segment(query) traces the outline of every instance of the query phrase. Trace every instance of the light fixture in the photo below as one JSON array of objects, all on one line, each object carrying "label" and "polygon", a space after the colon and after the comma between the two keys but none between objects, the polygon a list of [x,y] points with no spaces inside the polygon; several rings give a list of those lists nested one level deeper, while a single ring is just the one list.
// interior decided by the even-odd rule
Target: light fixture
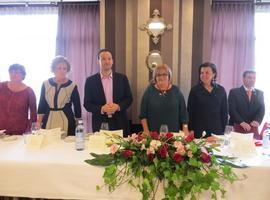
[{"label": "light fixture", "polygon": [[147,31],[148,35],[152,38],[153,43],[156,44],[159,42],[159,37],[163,34],[165,30],[169,30],[172,29],[172,25],[171,24],[167,24],[163,18],[159,16],[161,15],[160,14],[159,10],[155,9],[152,15],[153,17],[148,20],[146,24],[143,24],[140,28],[140,30],[145,31]]},{"label": "light fixture", "polygon": [[163,62],[162,55],[161,57],[161,52],[157,50],[153,50],[151,51],[150,51],[146,59],[146,63],[149,70],[152,71],[159,65],[161,65]]}]

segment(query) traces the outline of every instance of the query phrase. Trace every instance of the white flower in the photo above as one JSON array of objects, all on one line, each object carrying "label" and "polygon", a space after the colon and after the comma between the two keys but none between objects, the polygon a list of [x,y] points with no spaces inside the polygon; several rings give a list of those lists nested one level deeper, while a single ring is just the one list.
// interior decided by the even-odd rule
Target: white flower
[{"label": "white flower", "polygon": [[205,147],[201,147],[201,152],[208,154],[208,152],[206,148]]},{"label": "white flower", "polygon": [[155,154],[155,149],[151,147],[147,149],[147,155],[151,154]]},{"label": "white flower", "polygon": [[189,144],[185,144],[187,145],[185,146],[188,151],[190,149],[190,145]]},{"label": "white flower", "polygon": [[152,140],[150,143],[150,147],[151,147],[156,150],[159,149],[157,148],[161,146],[161,142],[158,140]]},{"label": "white flower", "polygon": [[145,144],[142,144],[140,149],[143,150],[147,149],[145,148]]},{"label": "white flower", "polygon": [[202,137],[205,137],[206,135],[206,131],[203,131],[202,133]]}]

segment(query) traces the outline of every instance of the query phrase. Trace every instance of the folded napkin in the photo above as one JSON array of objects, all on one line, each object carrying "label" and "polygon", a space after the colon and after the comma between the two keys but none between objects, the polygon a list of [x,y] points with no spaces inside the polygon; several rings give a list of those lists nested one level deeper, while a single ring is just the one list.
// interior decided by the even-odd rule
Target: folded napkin
[{"label": "folded napkin", "polygon": [[107,136],[103,134],[92,134],[94,135],[89,135],[88,144],[87,143],[88,150],[95,149],[105,149],[107,148],[106,144],[107,138]]},{"label": "folded napkin", "polygon": [[107,131],[109,130],[99,130],[101,131],[95,134],[90,134],[89,136],[88,143],[87,148],[88,146],[88,150],[98,149],[102,149],[104,150],[108,149],[107,145],[106,144],[110,142],[112,142],[112,138],[109,138],[114,135],[119,135],[117,136],[123,137],[123,130]]},{"label": "folded napkin", "polygon": [[99,134],[102,134],[110,136],[114,135],[118,135],[122,137],[123,137],[123,130],[116,130],[112,131],[106,130],[100,130]]},{"label": "folded napkin", "polygon": [[38,132],[38,134],[40,134],[44,135],[44,139],[42,145],[44,146],[58,142],[62,139],[61,138],[62,133],[61,128],[56,128],[52,129],[40,129]]},{"label": "folded napkin", "polygon": [[26,148],[32,150],[40,149],[42,145],[44,137],[44,135],[40,134],[28,134],[30,135],[26,135],[25,138]]},{"label": "folded napkin", "polygon": [[256,148],[253,139],[254,134],[252,133],[248,133],[244,134],[235,132],[232,132],[231,135],[230,144],[229,148],[231,153],[236,156],[239,157],[253,156],[257,155]]},{"label": "folded napkin", "polygon": [[44,146],[52,144],[60,141],[61,140],[61,136],[63,133],[61,130],[61,128],[55,128],[53,129],[41,129],[35,132],[35,134],[31,134],[27,135],[25,139],[27,149],[38,149]]}]

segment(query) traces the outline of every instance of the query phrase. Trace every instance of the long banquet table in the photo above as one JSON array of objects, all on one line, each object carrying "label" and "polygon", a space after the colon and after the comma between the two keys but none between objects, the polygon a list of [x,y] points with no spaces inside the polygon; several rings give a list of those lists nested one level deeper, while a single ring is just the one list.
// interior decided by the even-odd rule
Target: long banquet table
[{"label": "long banquet table", "polygon": [[[45,147],[39,150],[26,150],[22,136],[18,140],[6,142],[0,140],[0,196],[10,196],[40,198],[67,199],[107,200],[136,200],[141,199],[141,194],[126,184],[112,193],[109,193],[106,188],[99,191],[96,190],[96,185],[103,185],[102,175],[105,168],[92,166],[85,163],[84,160],[90,158],[89,150],[80,151],[76,151],[74,147],[74,143],[67,143],[63,141]],[[270,157],[261,154],[261,149],[258,149],[258,156],[244,160],[251,167],[243,169],[233,169],[239,174],[245,174],[249,177],[243,181],[236,182],[232,185],[228,184],[226,186],[227,191],[225,199],[232,200],[270,200]],[[204,194],[200,199],[210,199],[208,194]]]}]

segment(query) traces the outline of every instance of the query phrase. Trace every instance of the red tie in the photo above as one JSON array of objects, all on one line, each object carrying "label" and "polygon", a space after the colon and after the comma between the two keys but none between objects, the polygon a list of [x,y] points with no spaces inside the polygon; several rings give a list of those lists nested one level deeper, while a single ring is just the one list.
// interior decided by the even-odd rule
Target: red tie
[{"label": "red tie", "polygon": [[252,92],[252,90],[248,90],[247,93],[249,101],[251,100]]}]

